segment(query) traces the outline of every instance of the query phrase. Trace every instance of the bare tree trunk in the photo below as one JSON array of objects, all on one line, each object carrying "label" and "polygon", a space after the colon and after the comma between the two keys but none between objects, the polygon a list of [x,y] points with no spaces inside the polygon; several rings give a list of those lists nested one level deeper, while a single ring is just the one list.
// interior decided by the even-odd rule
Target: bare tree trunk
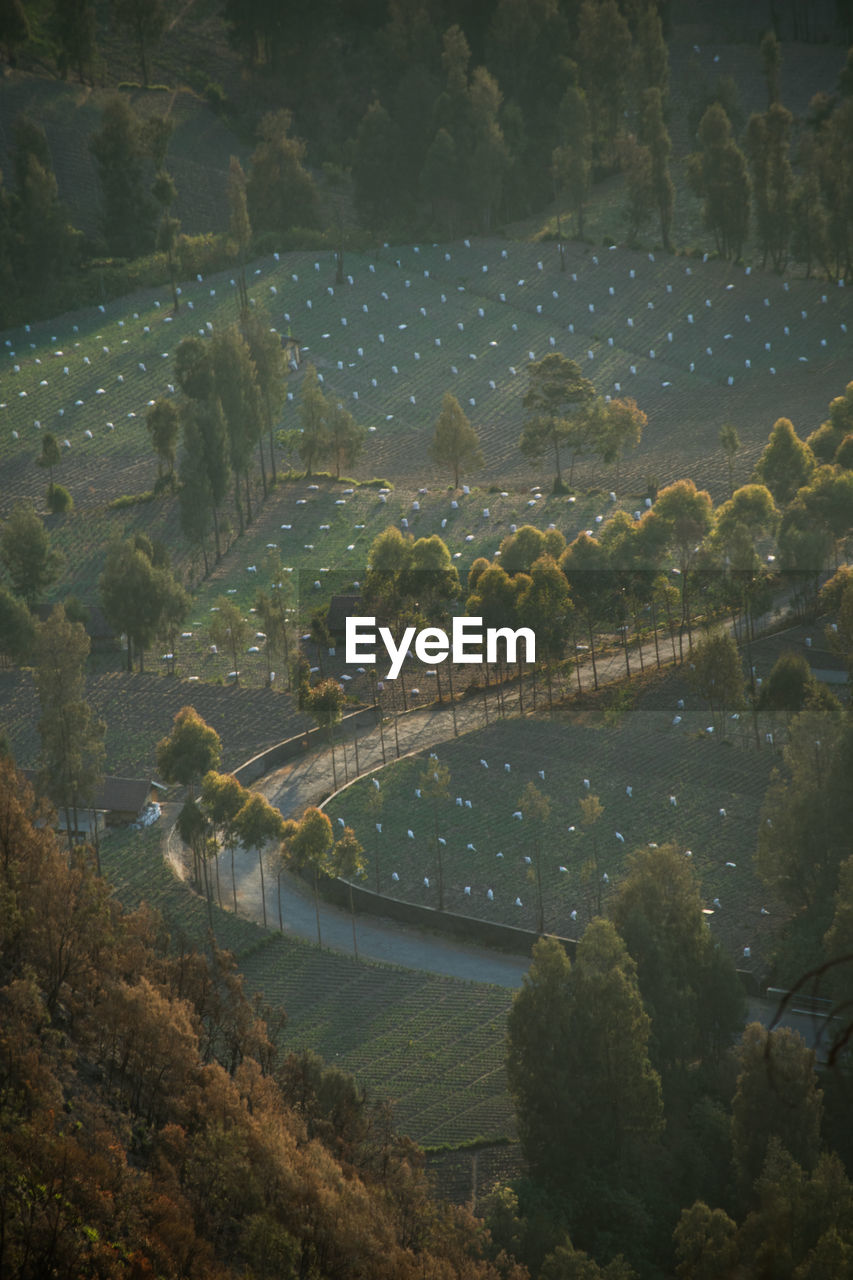
[{"label": "bare tree trunk", "polygon": [[322,947],[321,926],[319,907],[318,874],[317,869],[315,864],[314,871],[314,887],[315,909],[316,920],[318,936],[318,947]]},{"label": "bare tree trunk", "polygon": [[258,852],[261,886],[261,892],[264,928],[267,928],[267,918],[265,896],[265,885],[263,863],[262,853],[259,846]]},{"label": "bare tree trunk", "polygon": [[349,897],[352,927],[354,954],[356,961],[358,961],[358,953],[356,931],[356,925],[354,907],[352,886],[350,883],[349,888]]},{"label": "bare tree trunk", "polygon": [[452,667],[452,662],[448,662],[449,693],[451,705],[454,733],[454,737],[458,737],[458,733],[456,709],[455,695],[453,686]]},{"label": "bare tree trunk", "polygon": [[596,660],[595,651],[595,644],[592,623],[591,615],[587,615],[588,631],[588,635],[590,643],[590,653],[591,657],[594,681],[594,689],[597,691],[599,687],[598,681]]}]

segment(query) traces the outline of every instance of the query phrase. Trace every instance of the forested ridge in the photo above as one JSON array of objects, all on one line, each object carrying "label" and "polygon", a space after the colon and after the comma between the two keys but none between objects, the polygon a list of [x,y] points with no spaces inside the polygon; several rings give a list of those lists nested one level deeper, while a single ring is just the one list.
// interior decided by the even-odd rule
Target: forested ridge
[{"label": "forested ridge", "polygon": [[[566,236],[658,244],[668,251],[709,252],[783,269],[793,262],[836,278],[850,275],[849,165],[846,154],[853,75],[841,52],[851,39],[849,6],[837,5],[834,23],[802,3],[783,16],[770,7],[765,28],[732,20],[727,38],[754,46],[745,106],[734,78],[687,43],[699,17],[712,22],[700,5],[692,25],[668,3],[636,0],[544,0],[534,6],[503,0],[483,6],[447,3],[354,5],[327,3],[289,13],[263,0],[195,6],[192,19],[168,0],[124,0],[111,4],[10,0],[0,30],[0,48],[8,64],[10,123],[0,204],[0,268],[6,325],[111,296],[138,285],[244,263],[247,251],[323,246],[339,255],[388,240],[488,234],[534,216],[541,236],[560,242]],[[70,116],[80,116],[72,165],[49,145],[46,132],[71,143],[37,92],[17,93],[23,75],[79,84],[82,94],[65,96]],[[836,45],[822,82],[813,79],[808,102],[786,66],[786,42],[821,39]],[[187,201],[203,174],[203,215]],[[674,94],[670,54],[677,36],[679,63]],[[600,195],[617,178],[615,200]],[[231,172],[223,175],[230,137]]]},{"label": "forested ridge", "polygon": [[483,1231],[466,1212],[431,1200],[417,1149],[395,1133],[387,1104],[366,1099],[350,1079],[309,1055],[287,1056],[279,1049],[283,1017],[248,1001],[228,954],[182,949],[165,939],[156,917],[145,908],[126,915],[82,848],[70,861],[44,823],[45,813],[5,759],[0,766],[0,849],[3,911],[0,926],[0,1273],[18,1277],[220,1277],[239,1276],[490,1277],[519,1274],[482,1260]]}]

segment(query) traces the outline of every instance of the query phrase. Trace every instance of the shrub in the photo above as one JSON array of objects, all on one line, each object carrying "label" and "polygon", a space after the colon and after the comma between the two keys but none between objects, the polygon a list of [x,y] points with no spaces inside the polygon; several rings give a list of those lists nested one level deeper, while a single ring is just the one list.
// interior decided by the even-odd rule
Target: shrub
[{"label": "shrub", "polygon": [[70,595],[65,598],[63,604],[68,621],[74,622],[78,622],[85,627],[89,624],[90,610],[74,595]]},{"label": "shrub", "polygon": [[227,106],[227,97],[221,85],[214,81],[209,80],[205,86],[204,91],[204,97],[217,115],[223,114]]},{"label": "shrub", "polygon": [[73,507],[73,499],[68,489],[62,485],[54,484],[48,489],[47,500],[47,504],[49,511],[53,514],[63,514],[71,511]]},{"label": "shrub", "polygon": [[137,494],[125,494],[118,497],[108,503],[108,509],[113,510],[121,510],[139,504],[143,504],[152,501],[155,495],[153,490],[144,492]]}]

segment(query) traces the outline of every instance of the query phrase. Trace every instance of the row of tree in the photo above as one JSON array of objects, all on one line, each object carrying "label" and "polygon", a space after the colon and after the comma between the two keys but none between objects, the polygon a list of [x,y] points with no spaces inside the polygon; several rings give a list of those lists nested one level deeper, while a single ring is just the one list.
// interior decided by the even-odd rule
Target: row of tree
[{"label": "row of tree", "polygon": [[356,203],[363,219],[377,229],[410,224],[425,207],[432,226],[453,237],[463,228],[488,232],[496,221],[526,213],[559,190],[567,193],[573,206],[582,209],[594,164],[613,168],[625,110],[636,111],[645,88],[654,88],[665,106],[668,89],[668,57],[657,6],[639,4],[624,14],[614,0],[587,0],[570,16],[564,6],[544,5],[535,9],[506,1],[495,8],[485,47],[486,64],[473,65],[470,22],[455,23],[439,34],[424,27],[434,15],[410,14],[398,7],[383,35],[388,50],[378,91],[360,122],[351,159]]},{"label": "row of tree", "polygon": [[[495,627],[539,615],[540,654],[556,662],[571,631],[585,629],[595,662],[596,634],[613,629],[624,637],[627,665],[629,632],[658,634],[658,611],[691,642],[694,589],[705,615],[751,619],[766,606],[776,570],[783,570],[797,607],[813,609],[822,568],[840,558],[853,527],[853,384],[830,403],[828,417],[806,441],[799,440],[789,419],[776,422],[751,480],[714,512],[709,496],[686,480],[667,487],[638,522],[620,511],[593,535],[582,532],[567,549],[563,535],[526,526],[503,541],[499,562],[475,561],[466,591]],[[266,428],[271,475],[275,478],[275,420],[284,389],[280,340],[252,315],[245,324],[204,339],[185,339],[176,356],[176,377],[183,393],[180,403],[165,397],[152,406],[147,419],[164,480],[179,470],[182,526],[209,565],[206,542],[212,530],[216,555],[221,555],[221,505],[232,482],[235,512],[242,523],[253,514],[250,469],[256,446],[264,480],[268,479],[262,428]],[[598,399],[574,363],[556,354],[531,365],[522,448],[536,456],[553,448],[559,485],[561,448],[597,450],[604,459],[617,460],[626,443],[638,440],[644,417],[632,401]],[[139,536],[109,548],[100,582],[102,606],[116,631],[128,637],[128,666],[158,639],[173,653],[190,599],[170,571],[166,550]],[[394,529],[377,538],[368,558],[368,597],[394,618],[417,601],[422,615],[459,597],[458,576],[442,538],[406,540]],[[40,519],[30,507],[18,506],[3,525],[0,553],[13,590],[3,594],[3,654],[12,659],[27,652],[28,610],[57,579],[62,564]],[[308,467],[329,456],[338,470],[355,457],[364,435],[331,392],[324,394],[310,367],[302,385],[300,428],[286,434]],[[266,582],[256,601],[269,655],[290,677],[289,592],[280,564],[274,557],[263,565]],[[479,440],[454,396],[446,395],[432,445],[434,460],[459,475],[481,463]],[[223,638],[237,669],[247,636],[235,621]],[[734,427],[720,436],[731,463],[740,445]],[[778,562],[758,553],[774,539]],[[674,579],[662,576],[669,565],[678,571]]]},{"label": "row of tree", "polygon": [[[350,880],[364,876],[363,850],[351,828],[346,827],[335,840],[330,820],[321,810],[309,806],[298,821],[286,819],[262,795],[243,786],[234,775],[217,773],[222,748],[218,734],[189,706],[176,713],[171,733],[158,744],[156,756],[159,772],[166,782],[187,787],[187,796],[177,821],[177,830],[193,856],[194,883],[205,891],[213,929],[212,905],[215,894],[220,910],[223,906],[219,872],[219,856],[226,849],[230,856],[233,909],[238,910],[234,855],[237,846],[257,851],[264,927],[267,923],[265,867],[272,869],[276,878],[279,928],[283,929],[281,875],[286,869],[313,874],[317,915],[318,945],[322,942],[317,885],[321,876],[342,877]],[[332,680],[319,683],[312,692],[311,707],[319,722],[330,729],[339,717],[342,699],[339,685]],[[353,912],[353,940],[357,955],[355,921]]]},{"label": "row of tree", "polygon": [[201,551],[207,573],[209,534],[213,534],[216,561],[222,557],[222,506],[231,485],[240,535],[253,519],[251,474],[257,452],[264,497],[276,480],[275,435],[285,391],[285,360],[279,335],[265,325],[258,313],[247,312],[240,325],[217,331],[207,338],[184,338],[176,351],[175,375],[181,394],[180,405],[162,397],[152,408],[147,419],[157,453],[171,472],[178,454],[179,493],[182,529],[190,544]]},{"label": "row of tree", "polygon": [[[732,134],[731,123],[721,102],[709,106],[697,130],[700,149],[688,157],[687,178],[695,194],[702,198],[704,223],[714,236],[717,252],[726,259],[739,259],[748,236],[751,211],[756,242],[764,264],[782,273],[791,258],[806,264],[807,277],[817,266],[828,279],[849,279],[853,268],[853,234],[850,221],[851,179],[847,152],[853,114],[853,75],[840,98],[821,95],[814,101],[797,153],[799,177],[795,175],[790,152],[794,118],[780,102],[773,101],[766,112],[749,117],[742,151]],[[657,205],[650,164],[641,172],[635,159],[626,179],[635,232]]]}]

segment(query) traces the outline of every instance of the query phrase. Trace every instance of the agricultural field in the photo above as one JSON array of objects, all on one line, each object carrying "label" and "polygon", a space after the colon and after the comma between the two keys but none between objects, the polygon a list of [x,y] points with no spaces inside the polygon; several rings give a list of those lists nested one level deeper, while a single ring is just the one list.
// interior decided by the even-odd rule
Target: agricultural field
[{"label": "agricultural field", "polygon": [[[438,907],[438,837],[441,841],[445,909],[536,931],[539,923],[537,868],[540,873],[545,931],[578,938],[589,919],[604,909],[626,871],[630,850],[651,843],[674,842],[693,862],[712,931],[740,966],[761,973],[775,910],[752,868],[760,806],[774,761],[771,751],[756,752],[733,740],[720,741],[708,731],[707,714],[690,702],[679,710],[628,711],[616,725],[598,717],[503,721],[445,743],[430,756],[406,759],[339,792],[325,807],[334,823],[339,817],[355,829],[368,858],[366,883],[373,887],[378,870],[381,892],[423,905]],[[437,760],[451,771],[447,797],[434,803],[426,794],[430,770]],[[546,820],[536,820],[522,796],[530,782],[551,802]],[[596,795],[604,809],[597,822],[586,825],[580,801]],[[382,797],[381,814],[369,806],[378,784]]]},{"label": "agricultural field", "polygon": [[[328,1062],[352,1073],[373,1099],[394,1099],[397,1126],[420,1143],[456,1145],[477,1139],[502,1140],[513,1134],[512,1108],[506,1089],[503,1061],[503,1039],[510,995],[505,989],[352,960],[292,938],[266,933],[254,923],[213,907],[213,928],[218,946],[234,951],[249,994],[259,993],[267,1004],[284,1009],[288,1019],[282,1042],[285,1051],[315,1050]],[[205,902],[174,876],[162,857],[161,831],[157,826],[140,832],[117,832],[108,836],[101,847],[101,864],[122,903],[131,910],[144,900],[160,913],[172,938],[204,945],[209,924]]]},{"label": "agricultural field", "polygon": [[[721,423],[734,422],[745,444],[735,463],[738,479],[745,478],[776,417],[789,415],[801,433],[812,430],[849,379],[846,292],[820,281],[782,278],[725,263],[635,252],[619,247],[570,245],[562,273],[555,246],[493,240],[382,249],[373,255],[348,255],[346,284],[336,287],[330,257],[303,252],[263,260],[252,269],[250,293],[280,333],[292,332],[330,389],[371,432],[360,474],[391,476],[399,487],[415,488],[441,481],[426,453],[443,394],[452,390],[480,433],[488,464],[476,480],[482,486],[551,482],[552,460],[526,464],[517,450],[526,362],[556,349],[577,360],[603,394],[633,396],[650,418],[641,447],[623,464],[620,490],[644,493],[649,474],[661,484],[688,474],[720,499],[727,495],[726,465],[717,440]],[[228,274],[184,284],[179,314],[172,316],[166,291],[146,293],[6,335],[0,414],[0,451],[4,508],[23,495],[41,502],[46,478],[34,465],[41,430],[52,430],[63,444],[63,459],[54,479],[69,488],[79,509],[101,506],[122,494],[151,490],[157,466],[143,421],[148,404],[173,384],[173,353],[181,337],[236,320],[236,287]],[[578,484],[612,487],[614,472],[587,458],[579,464]],[[296,426],[300,372],[291,377],[283,425]]]},{"label": "agricultural field", "polygon": [[[226,687],[213,683],[167,678],[154,673],[129,674],[121,670],[89,675],[86,694],[94,713],[106,723],[106,772],[115,776],[152,777],[156,775],[155,753],[157,744],[171,729],[174,716],[183,706],[192,705],[220,735],[223,744],[222,769],[228,772],[263,750],[310,727],[314,722],[297,710],[291,697],[263,687],[248,689]],[[8,735],[20,767],[36,767],[40,744],[37,727],[41,711],[29,671],[0,671],[0,703],[3,727]]]}]

